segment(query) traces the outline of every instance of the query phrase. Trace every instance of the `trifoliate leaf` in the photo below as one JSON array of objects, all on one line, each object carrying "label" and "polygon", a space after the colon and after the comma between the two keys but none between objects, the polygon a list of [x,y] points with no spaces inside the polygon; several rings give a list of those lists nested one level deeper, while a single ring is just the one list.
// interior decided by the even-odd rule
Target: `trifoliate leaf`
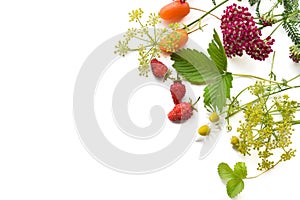
[{"label": "trifoliate leaf", "polygon": [[221,75],[220,74],[219,71],[213,61],[209,59],[206,55],[201,52],[196,51],[198,50],[187,49],[183,49],[176,52],[171,55],[171,58],[174,62],[173,66],[179,74],[180,74],[187,80],[191,83],[194,84],[205,84],[210,81]]},{"label": "trifoliate leaf", "polygon": [[204,102],[205,106],[210,107],[211,107],[215,110],[218,109],[221,113],[224,107],[225,107],[227,98],[230,98],[230,90],[232,87],[232,82],[233,78],[231,73],[227,73],[219,77],[213,82],[207,85],[204,90]]},{"label": "trifoliate leaf", "polygon": [[233,170],[231,169],[227,163],[220,163],[218,166],[218,173],[221,179],[225,179],[223,180],[237,178],[234,174]]},{"label": "trifoliate leaf", "polygon": [[234,169],[234,174],[241,178],[242,179],[246,178],[247,176],[247,168],[245,163],[243,162],[239,162],[235,164]]},{"label": "trifoliate leaf", "polygon": [[244,188],[244,183],[242,179],[238,178],[236,179],[232,179],[228,181],[226,185],[227,191],[228,196],[231,198],[233,198],[237,196]]},{"label": "trifoliate leaf", "polygon": [[227,57],[224,48],[220,39],[216,31],[217,30],[214,30],[213,39],[209,45],[208,52],[210,56],[210,57],[216,65],[220,73],[222,74],[227,71]]}]

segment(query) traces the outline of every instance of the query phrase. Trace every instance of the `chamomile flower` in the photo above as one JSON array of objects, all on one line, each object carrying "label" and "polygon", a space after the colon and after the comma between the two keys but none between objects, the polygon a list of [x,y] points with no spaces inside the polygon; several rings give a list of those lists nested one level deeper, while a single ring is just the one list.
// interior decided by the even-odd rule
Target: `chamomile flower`
[{"label": "chamomile flower", "polygon": [[208,122],[205,124],[199,127],[198,131],[199,137],[196,141],[197,142],[201,142],[204,144],[203,145],[200,152],[199,159],[203,159],[209,155],[212,152],[220,138],[224,129],[225,121],[225,116],[222,114],[217,110],[209,113],[207,115]]}]

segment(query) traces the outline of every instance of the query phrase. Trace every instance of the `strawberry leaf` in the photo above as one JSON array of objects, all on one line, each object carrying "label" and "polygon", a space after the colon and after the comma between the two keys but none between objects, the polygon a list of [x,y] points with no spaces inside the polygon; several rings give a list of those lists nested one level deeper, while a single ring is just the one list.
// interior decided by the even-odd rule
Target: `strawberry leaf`
[{"label": "strawberry leaf", "polygon": [[231,73],[227,73],[223,75],[222,75],[206,86],[204,90],[204,103],[206,107],[210,107],[214,110],[218,109],[221,113],[224,107],[225,107],[227,98],[230,98],[230,90],[232,87],[232,82],[233,78]]},{"label": "strawberry leaf", "polygon": [[218,166],[218,173],[221,179],[225,180],[230,179],[236,178],[236,176],[235,176],[233,171],[227,163],[220,163]]},{"label": "strawberry leaf", "polygon": [[247,168],[244,162],[239,162],[235,164],[234,169],[234,174],[241,178],[242,179],[246,178],[247,176]]},{"label": "strawberry leaf", "polygon": [[244,183],[242,179],[240,178],[235,178],[237,179],[232,179],[228,181],[226,185],[227,191],[228,196],[231,198],[233,198],[237,196],[244,188]]},{"label": "strawberry leaf", "polygon": [[173,66],[179,74],[180,74],[187,80],[191,83],[194,84],[200,85],[205,84],[210,81],[220,76],[219,70],[218,69],[213,61],[209,59],[206,55],[201,52],[196,51],[198,50],[187,49],[183,49],[176,52],[171,55],[171,60],[175,61],[174,62]]},{"label": "strawberry leaf", "polygon": [[222,72],[222,74],[227,71],[227,57],[224,48],[216,30],[214,30],[213,39],[209,45],[208,52],[210,56],[210,57],[213,61],[218,69],[221,74]]}]

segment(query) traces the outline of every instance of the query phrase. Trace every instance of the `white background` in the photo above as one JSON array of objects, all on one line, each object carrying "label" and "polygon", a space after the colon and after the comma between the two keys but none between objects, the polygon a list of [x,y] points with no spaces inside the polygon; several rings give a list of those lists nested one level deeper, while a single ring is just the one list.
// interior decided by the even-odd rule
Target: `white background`
[{"label": "white background", "polygon": [[[137,0],[126,1],[62,0],[42,1],[32,0],[24,1],[13,0],[0,2],[0,122],[0,199],[6,200],[27,199],[86,199],[90,200],[107,199],[151,200],[156,199],[204,199],[221,200],[228,199],[224,185],[217,175],[217,165],[221,162],[227,162],[231,165],[238,161],[247,161],[251,175],[255,175],[255,160],[243,157],[232,150],[229,141],[231,134],[224,132],[216,148],[205,160],[197,160],[202,145],[196,142],[178,162],[162,171],[146,175],[129,175],[119,173],[105,167],[92,158],[82,145],[76,131],[72,113],[72,95],[77,74],[88,55],[100,44],[114,35],[124,32],[128,28],[127,15],[130,10],[142,7],[146,13],[158,11],[168,0],[155,1]],[[257,179],[246,181],[245,191],[236,199],[294,199],[299,197],[298,185],[300,164],[298,156]],[[277,40],[274,48],[277,52],[275,71],[278,75],[289,78],[300,72],[300,66],[292,63],[288,58],[289,39],[282,35],[283,31],[279,30],[274,36]],[[245,56],[244,59],[235,59],[230,62],[230,71],[247,73],[264,76],[268,74],[270,60],[263,62],[254,62]],[[211,17],[204,22],[209,23],[204,32],[195,33],[190,37],[206,48],[216,21]],[[210,0],[190,0],[191,5],[208,10],[212,5]],[[299,127],[297,127],[294,138],[294,147],[300,147]],[[234,84],[240,88],[245,79],[236,79]],[[201,13],[194,12],[185,20],[190,21]],[[299,91],[294,91],[294,98],[299,98]],[[207,122],[206,118],[202,116],[200,124]],[[205,117],[205,110],[201,109],[200,115]],[[222,14],[220,8],[215,14]],[[195,87],[195,92],[201,90]]]}]

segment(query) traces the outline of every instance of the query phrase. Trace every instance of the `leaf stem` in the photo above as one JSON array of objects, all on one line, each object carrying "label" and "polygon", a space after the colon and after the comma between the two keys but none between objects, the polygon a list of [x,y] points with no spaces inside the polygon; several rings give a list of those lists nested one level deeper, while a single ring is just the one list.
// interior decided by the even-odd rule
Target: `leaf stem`
[{"label": "leaf stem", "polygon": [[[148,32],[146,32],[146,34],[151,41],[152,42],[154,43],[155,42],[153,38],[152,38]],[[142,22],[141,22],[139,18],[137,19],[139,24],[141,27],[142,28],[144,28],[145,27]]]},{"label": "leaf stem", "polygon": [[212,11],[213,11],[224,4],[230,0],[224,0],[224,1],[217,5],[215,7],[208,11],[206,13],[196,20],[187,25],[187,27],[189,27],[196,23],[200,21],[208,15],[210,15]]},{"label": "leaf stem", "polygon": [[282,160],[281,158],[277,163],[276,163],[270,168],[255,176],[244,178],[247,179],[253,179],[258,177],[262,175],[272,169],[279,164]]},{"label": "leaf stem", "polygon": [[[249,88],[250,87],[247,87],[245,88],[236,96],[235,97],[229,106],[228,110],[227,111],[227,116],[224,118],[228,120],[226,121],[229,122],[229,118],[240,112],[244,107],[248,105],[257,101],[259,100],[257,99],[256,99],[245,104],[241,106],[239,106],[239,110],[238,110],[234,112],[230,113],[230,110],[235,101],[237,100],[238,96],[239,96]],[[300,85],[297,86],[294,86],[282,89],[281,89],[278,91],[271,93],[266,94],[261,97],[263,97],[268,96],[266,95],[271,96],[287,90],[293,89],[300,88]],[[297,123],[299,122],[297,121],[296,121]]]},{"label": "leaf stem", "polygon": [[201,30],[202,29],[209,24],[206,24],[202,26],[187,33],[190,34],[196,32],[197,30]]},{"label": "leaf stem", "polygon": [[[203,10],[198,8],[190,7],[190,9],[195,10],[202,12],[208,13],[206,12],[208,11]],[[216,19],[221,20],[219,17],[211,13],[208,14],[210,15],[216,18]]]},{"label": "leaf stem", "polygon": [[274,29],[269,35],[270,36],[272,36],[275,32],[283,23],[283,21],[281,21]]},{"label": "leaf stem", "polygon": [[300,74],[298,74],[298,75],[287,81],[288,82],[290,82],[300,77]]},{"label": "leaf stem", "polygon": [[264,81],[273,83],[278,84],[282,84],[282,83],[270,80],[265,79],[257,76],[245,74],[231,74],[234,76],[248,78],[252,78]]},{"label": "leaf stem", "polygon": [[296,120],[292,121],[293,126],[294,125],[296,125],[300,124],[300,120]]}]

